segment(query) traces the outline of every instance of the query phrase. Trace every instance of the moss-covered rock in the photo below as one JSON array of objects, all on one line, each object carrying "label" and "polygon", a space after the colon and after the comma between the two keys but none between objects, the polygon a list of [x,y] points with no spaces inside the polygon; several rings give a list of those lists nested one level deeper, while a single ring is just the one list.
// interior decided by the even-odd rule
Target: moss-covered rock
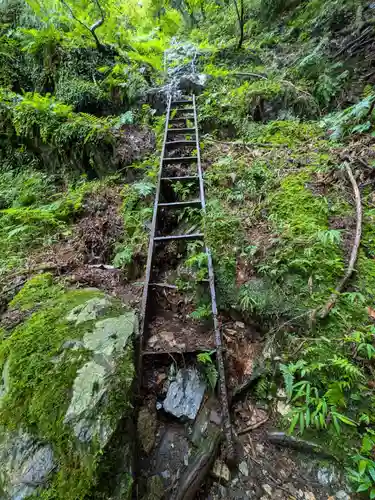
[{"label": "moss-covered rock", "polygon": [[[0,474],[0,499],[26,498],[31,495],[41,498],[56,499],[93,497],[93,487],[97,485],[107,445],[114,434],[121,419],[131,416],[130,391],[134,374],[132,336],[136,328],[137,320],[135,312],[118,301],[94,289],[67,291],[54,284],[49,276],[38,277],[39,290],[30,281],[13,301],[12,306],[36,311],[23,323],[15,328],[7,338],[0,343]],[[124,473],[127,479],[126,491],[131,491],[131,455],[129,438],[121,455],[127,457]],[[117,396],[121,386],[121,399]]]}]

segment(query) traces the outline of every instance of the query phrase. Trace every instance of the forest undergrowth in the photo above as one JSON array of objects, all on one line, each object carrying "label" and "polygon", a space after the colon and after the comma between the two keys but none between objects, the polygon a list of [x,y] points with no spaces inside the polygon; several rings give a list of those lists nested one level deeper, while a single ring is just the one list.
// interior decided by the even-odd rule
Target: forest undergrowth
[{"label": "forest undergrowth", "polygon": [[[78,284],[101,287],[121,297],[143,276],[164,118],[154,110],[154,90],[166,82],[164,50],[172,51],[177,43],[195,45],[197,52],[196,70],[209,76],[198,102],[207,205],[203,228],[214,257],[219,307],[222,314],[237,315],[260,328],[264,336],[263,374],[254,388],[257,399],[269,401],[283,388],[291,411],[276,423],[288,432],[321,442],[345,469],[354,491],[375,499],[375,305],[375,199],[374,195],[375,137],[374,7],[368,2],[355,0],[240,0],[226,1],[184,0],[175,5],[161,0],[122,3],[111,0],[67,2],[8,0],[0,5],[0,220],[1,340],[21,319],[12,317],[11,300],[29,278],[46,271],[54,273],[54,286]],[[198,279],[202,279],[206,264],[200,246],[192,246],[184,266]],[[195,317],[207,315],[207,305],[197,299]],[[191,185],[176,185],[182,199],[189,199]],[[193,224],[197,213],[187,210],[182,219]],[[176,66],[189,67],[191,60],[176,56]],[[183,276],[176,283],[181,289],[190,285]]]}]

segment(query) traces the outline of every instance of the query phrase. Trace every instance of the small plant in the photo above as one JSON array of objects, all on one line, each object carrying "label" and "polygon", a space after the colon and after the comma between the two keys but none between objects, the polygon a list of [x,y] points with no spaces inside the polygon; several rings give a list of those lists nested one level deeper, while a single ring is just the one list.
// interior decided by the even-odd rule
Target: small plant
[{"label": "small plant", "polygon": [[206,252],[201,252],[194,254],[187,259],[185,263],[186,267],[192,269],[195,273],[195,280],[198,282],[203,280],[207,278],[208,270],[207,263],[208,265],[208,258]]},{"label": "small plant", "polygon": [[368,427],[362,439],[362,445],[359,453],[351,457],[354,467],[348,468],[347,470],[349,479],[353,484],[357,492],[368,492],[370,500],[375,498],[375,462],[373,459],[373,451],[375,447],[375,431],[369,428]]},{"label": "small plant", "polygon": [[185,201],[186,200],[191,196],[191,192],[195,185],[194,183],[185,183],[178,181],[173,184],[173,189],[176,194],[181,201]]},{"label": "small plant", "polygon": [[213,360],[211,356],[215,353],[215,349],[210,351],[206,351],[198,354],[197,359],[198,363],[202,366],[203,372],[212,390],[214,390],[216,386],[218,378],[218,373]]},{"label": "small plant", "polygon": [[199,305],[194,311],[190,313],[189,317],[195,320],[201,320],[209,318],[212,314],[211,305],[207,304],[208,305]]}]

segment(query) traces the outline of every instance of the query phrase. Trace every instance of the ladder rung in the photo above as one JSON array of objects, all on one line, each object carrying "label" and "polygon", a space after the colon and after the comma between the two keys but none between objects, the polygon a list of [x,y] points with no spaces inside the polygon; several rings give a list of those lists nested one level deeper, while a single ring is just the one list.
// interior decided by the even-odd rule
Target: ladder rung
[{"label": "ladder rung", "polygon": [[167,133],[170,134],[187,134],[192,133],[190,134],[195,134],[195,128],[179,128],[181,129],[175,128],[177,129],[168,129]]},{"label": "ladder rung", "polygon": [[185,163],[192,163],[197,162],[197,157],[174,157],[172,158],[163,158],[163,163],[170,163],[174,164]]},{"label": "ladder rung", "polygon": [[195,175],[191,176],[183,176],[165,177],[161,177],[161,181],[175,182],[179,181],[192,180],[198,180],[199,178],[199,176]]},{"label": "ladder rung", "polygon": [[174,108],[178,107],[180,105],[190,104],[191,106],[193,103],[193,101],[192,100],[188,100],[182,99],[180,100],[176,100],[171,102],[171,107]]},{"label": "ladder rung", "polygon": [[189,147],[195,147],[197,146],[197,142],[194,140],[176,140],[178,141],[174,141],[166,142],[165,145],[167,149],[172,149],[180,147],[188,146]]},{"label": "ladder rung", "polygon": [[184,239],[188,240],[199,239],[203,239],[204,235],[201,233],[194,233],[190,234],[185,234],[175,235],[163,236],[155,237],[154,240],[156,242],[164,241],[179,240],[184,240]]},{"label": "ladder rung", "polygon": [[193,112],[194,110],[194,108],[175,108],[175,110],[177,113],[184,112]]},{"label": "ladder rung", "polygon": [[189,118],[185,117],[178,117],[174,118],[171,118],[169,121],[169,123],[180,123],[185,121]]},{"label": "ladder rung", "polygon": [[184,201],[174,202],[160,203],[159,202],[158,207],[167,207],[174,208],[190,206],[201,205],[201,202],[198,198],[197,200]]}]

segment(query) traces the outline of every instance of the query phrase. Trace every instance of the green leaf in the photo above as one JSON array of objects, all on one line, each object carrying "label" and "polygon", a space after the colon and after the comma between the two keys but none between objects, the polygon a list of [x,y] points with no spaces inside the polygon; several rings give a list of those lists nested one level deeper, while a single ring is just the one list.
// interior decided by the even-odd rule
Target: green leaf
[{"label": "green leaf", "polygon": [[319,415],[319,419],[321,427],[321,428],[325,428],[325,421],[323,413],[320,413]]},{"label": "green leaf", "polygon": [[370,492],[370,499],[374,499],[375,497],[375,488],[372,488]]},{"label": "green leaf", "polygon": [[367,491],[371,486],[371,482],[370,481],[366,481],[360,485],[359,486],[356,491],[357,492]]},{"label": "green leaf", "polygon": [[310,426],[311,418],[311,414],[310,409],[311,408],[307,407],[305,414],[306,427],[309,427]]},{"label": "green leaf", "polygon": [[325,399],[323,399],[322,406],[323,415],[326,416],[328,412],[328,410],[327,403]]},{"label": "green leaf", "polygon": [[375,484],[375,471],[374,467],[370,467],[369,466],[368,471],[371,477]]},{"label": "green leaf", "polygon": [[282,364],[280,364],[280,369],[283,375],[285,387],[288,398],[289,399],[291,399],[293,391],[293,387],[294,377],[292,373],[290,371],[289,366]]},{"label": "green leaf", "polygon": [[336,430],[337,434],[340,434],[341,429],[340,426],[339,422],[336,416],[334,414],[333,416],[333,423]]},{"label": "green leaf", "polygon": [[303,434],[305,427],[305,423],[304,414],[301,410],[300,415],[300,424],[299,422],[300,428],[300,433]]},{"label": "green leaf", "polygon": [[[305,390],[306,384],[306,382],[302,382],[300,387],[298,391],[294,397],[293,396],[293,401],[294,401],[300,398],[303,394]],[[297,384],[296,385],[292,387],[295,389]]]},{"label": "green leaf", "polygon": [[8,232],[8,238],[11,238],[16,235],[22,232],[24,232],[30,228],[30,226],[26,225],[21,225],[23,226],[18,226],[12,230]]},{"label": "green leaf", "polygon": [[332,415],[334,415],[340,420],[344,423],[351,426],[357,426],[356,422],[355,422],[349,418],[344,415],[337,412],[332,412]]},{"label": "green leaf", "polygon": [[213,391],[214,391],[215,388],[217,383],[218,377],[218,373],[216,367],[212,364],[210,365],[206,365],[205,369],[205,373],[210,386]]},{"label": "green leaf", "polygon": [[358,467],[359,472],[362,476],[366,470],[367,465],[367,461],[365,460],[360,460]]},{"label": "green leaf", "polygon": [[310,400],[311,386],[309,382],[306,387],[306,403],[309,404],[310,402]]},{"label": "green leaf", "polygon": [[320,423],[318,415],[315,415],[313,419],[314,421],[315,426],[319,431],[320,429]]},{"label": "green leaf", "polygon": [[374,445],[374,443],[370,436],[367,434],[365,434],[362,440],[362,443],[361,452],[366,453],[370,452],[372,449]]},{"label": "green leaf", "polygon": [[293,418],[290,426],[288,432],[290,434],[292,434],[297,424],[299,417],[299,413],[296,413]]}]

